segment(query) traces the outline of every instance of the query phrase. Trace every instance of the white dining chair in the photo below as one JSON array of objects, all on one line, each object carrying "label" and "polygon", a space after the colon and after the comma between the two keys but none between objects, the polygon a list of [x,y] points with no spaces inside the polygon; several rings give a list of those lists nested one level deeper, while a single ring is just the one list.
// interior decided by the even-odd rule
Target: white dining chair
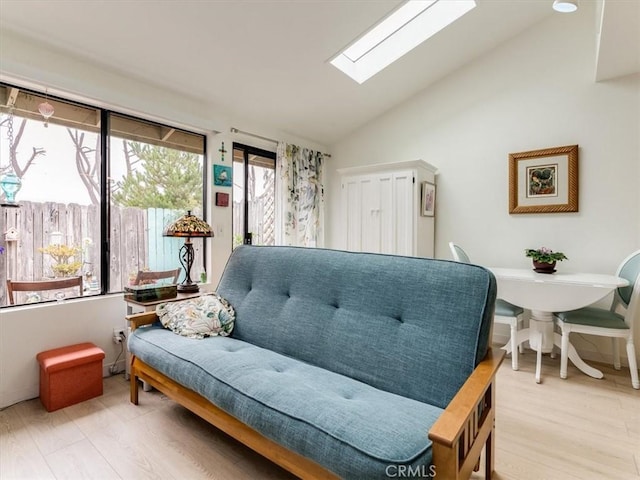
[{"label": "white dining chair", "polygon": [[[517,345],[517,335],[518,329],[523,317],[524,309],[518,306],[512,304],[501,299],[497,299],[495,305],[494,322],[497,323],[510,325],[510,338],[509,342],[511,347],[512,357],[512,370],[519,370],[518,360],[519,352],[522,353],[523,349],[522,344]],[[454,261],[465,263],[471,263],[470,259],[464,250],[458,245],[452,242],[448,242]]]},{"label": "white dining chair", "polygon": [[[626,339],[626,348],[633,389],[640,389],[640,384],[633,337],[635,317],[640,314],[640,249],[623,260],[617,271],[616,276],[629,280],[629,286],[616,289],[612,303],[609,309],[587,307],[576,310],[554,313],[556,323],[562,332],[561,347],[561,362],[560,375],[564,380],[567,376],[567,366],[569,338],[570,333],[578,333],[603,336],[612,338],[613,363],[616,370],[621,369],[619,346],[619,338]],[[624,309],[624,314],[619,313],[620,308]]]}]

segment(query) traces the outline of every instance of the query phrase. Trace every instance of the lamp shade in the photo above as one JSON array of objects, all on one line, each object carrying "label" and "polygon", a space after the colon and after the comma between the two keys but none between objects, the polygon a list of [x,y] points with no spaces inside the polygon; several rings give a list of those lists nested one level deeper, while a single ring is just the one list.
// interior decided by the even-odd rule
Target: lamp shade
[{"label": "lamp shade", "polygon": [[553,5],[553,9],[558,12],[565,13],[570,13],[575,12],[578,8],[578,0],[554,0]]},{"label": "lamp shade", "polygon": [[167,227],[163,235],[171,237],[212,237],[214,236],[212,227],[203,220],[192,214],[189,210],[187,214],[181,217]]}]

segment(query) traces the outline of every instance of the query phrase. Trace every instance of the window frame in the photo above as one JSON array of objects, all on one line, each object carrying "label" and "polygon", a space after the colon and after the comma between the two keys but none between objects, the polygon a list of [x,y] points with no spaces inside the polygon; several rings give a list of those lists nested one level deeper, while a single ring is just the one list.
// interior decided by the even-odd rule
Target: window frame
[{"label": "window frame", "polygon": [[[248,238],[249,218],[249,200],[248,196],[249,164],[249,155],[255,155],[266,158],[272,159],[274,164],[274,182],[278,183],[277,170],[277,153],[271,151],[256,147],[236,142],[233,142],[232,147],[232,162],[236,161],[233,153],[236,149],[243,151],[243,223],[242,227],[244,232],[242,242],[243,245],[251,244],[251,242],[247,243]],[[232,244],[233,242],[233,234],[232,236]],[[233,208],[233,201],[232,203],[232,210]]]},{"label": "window frame", "polygon": [[[95,110],[100,122],[98,127],[72,121],[68,119],[58,120],[51,118],[48,123],[56,123],[72,128],[84,128],[99,131],[100,141],[100,177],[99,181],[100,195],[99,215],[100,233],[100,291],[94,295],[74,297],[75,298],[88,298],[120,293],[124,290],[109,291],[110,279],[110,216],[111,206],[110,169],[111,161],[109,147],[111,136],[109,132],[112,115],[128,120],[142,122],[169,131],[176,131],[182,134],[181,138],[186,139],[182,150],[191,153],[202,155],[202,217],[207,219],[207,190],[208,174],[207,135],[194,129],[190,130],[180,126],[169,124],[141,116],[123,112],[73,99],[68,99],[58,95],[50,95],[17,85],[6,82],[0,82],[0,87],[5,89],[6,95],[0,99],[0,112],[9,113],[13,108],[9,106],[11,90],[16,88],[18,93],[22,92],[26,95],[52,102],[60,102],[72,108],[75,106],[81,109]],[[14,113],[15,118],[25,118],[33,120],[43,120],[38,112],[17,109]],[[200,136],[202,141],[202,152],[199,153],[187,145],[190,141],[197,140]],[[202,251],[204,267],[206,268],[208,253],[206,239],[202,238]],[[0,305],[0,309],[23,306],[23,303],[13,305]],[[49,304],[56,300],[46,300],[30,305]],[[168,144],[164,146],[178,150],[182,147]],[[141,138],[137,140],[152,144],[153,142]]]}]

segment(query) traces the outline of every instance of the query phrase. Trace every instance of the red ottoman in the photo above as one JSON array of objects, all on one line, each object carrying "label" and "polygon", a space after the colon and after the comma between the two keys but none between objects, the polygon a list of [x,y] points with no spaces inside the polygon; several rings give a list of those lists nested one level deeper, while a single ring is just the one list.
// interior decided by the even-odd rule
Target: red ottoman
[{"label": "red ottoman", "polygon": [[102,374],[102,361],[105,356],[105,352],[91,343],[83,343],[75,345],[54,349],[38,353],[36,357],[40,365],[40,399],[46,410],[50,412],[102,395],[103,391]]}]

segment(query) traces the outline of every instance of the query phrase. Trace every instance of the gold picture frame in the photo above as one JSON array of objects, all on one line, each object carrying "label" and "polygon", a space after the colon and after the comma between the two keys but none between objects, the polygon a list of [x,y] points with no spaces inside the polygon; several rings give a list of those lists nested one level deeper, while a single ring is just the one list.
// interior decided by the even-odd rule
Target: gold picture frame
[{"label": "gold picture frame", "polygon": [[509,214],[578,212],[578,145],[564,146],[509,154]]}]

